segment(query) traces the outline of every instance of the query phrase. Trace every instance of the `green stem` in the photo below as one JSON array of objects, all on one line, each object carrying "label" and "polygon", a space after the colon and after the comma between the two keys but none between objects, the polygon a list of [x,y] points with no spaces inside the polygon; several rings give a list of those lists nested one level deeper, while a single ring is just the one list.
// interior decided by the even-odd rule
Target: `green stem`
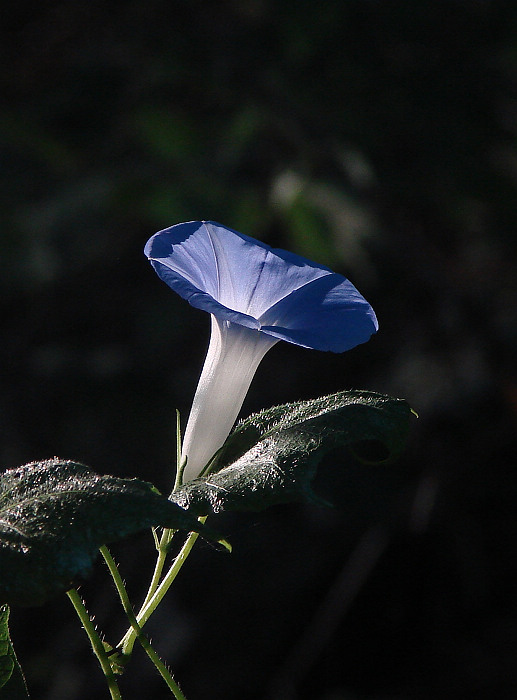
[{"label": "green stem", "polygon": [[164,537],[162,534],[162,538],[158,548],[158,555],[152,579],[147,593],[143,603],[142,607],[146,605],[158,587],[161,578],[167,555],[167,549],[164,545]]},{"label": "green stem", "polygon": [[141,645],[157,669],[176,699],[177,700],[186,700],[186,698],[170,672],[166,665],[153,648],[146,637],[138,633],[138,640]]},{"label": "green stem", "polygon": [[[193,547],[199,536],[198,533],[191,532],[167,573],[152,595],[147,597],[137,616],[138,626],[143,627],[163,598],[172,584],[189,555]],[[130,629],[125,635],[118,645],[124,655],[129,655],[132,651],[136,637],[134,629]]]},{"label": "green stem", "polygon": [[[137,622],[141,627],[145,624],[168,590],[189,554],[198,537],[197,533],[191,533],[184,544],[165,577],[161,579],[170,544],[176,530],[164,529],[157,547],[158,555],[150,585],[137,617]],[[183,471],[186,465],[186,460],[181,461],[182,443],[180,420],[180,413],[176,409],[176,474],[173,492],[177,490],[182,484]],[[133,627],[126,632],[118,645],[124,655],[131,655],[136,636]],[[206,518],[200,520],[204,522]]]},{"label": "green stem", "polygon": [[[168,552],[169,545],[176,531],[170,529],[164,528],[160,540],[153,529],[155,543],[158,555],[150,585],[142,606],[146,605],[158,587],[162,574]],[[181,436],[180,413],[176,408],[176,474],[173,492],[181,486],[182,479],[181,458]]]},{"label": "green stem", "polygon": [[184,469],[186,465],[186,460],[182,463],[181,457],[182,447],[182,442],[180,418],[180,413],[178,409],[176,409],[176,473],[174,486],[173,488],[173,492],[177,490],[182,485],[183,473]]},{"label": "green stem", "polygon": [[[139,611],[141,611],[146,607],[159,585],[168,552],[168,546],[175,531],[166,529],[162,533],[161,539],[156,546],[158,554],[152,578],[144,600]],[[118,646],[125,646],[126,641],[132,636],[132,629],[128,630]],[[130,654],[133,648],[134,638],[124,653]]]},{"label": "green stem", "polygon": [[[156,547],[158,555],[150,585],[142,606],[145,607],[157,589],[160,581],[167,556],[169,550],[169,546],[176,531],[165,528],[162,533],[159,542],[155,534]],[[185,465],[181,465],[181,448],[182,450],[181,437],[180,412],[176,408],[176,474],[173,492],[181,486],[183,469]]]},{"label": "green stem", "polygon": [[112,556],[107,547],[104,545],[100,547],[100,551],[107,565],[116,587],[119,596],[125,612],[131,623],[131,618],[135,618],[129,598],[128,594],[118,568]]},{"label": "green stem", "polygon": [[165,664],[160,658],[147,639],[143,634],[134,613],[124,584],[117,566],[111,554],[106,546],[101,546],[100,551],[104,558],[114,582],[122,604],[131,626],[131,627],[139,642],[157,669],[177,700],[187,700]]},{"label": "green stem", "polygon": [[92,621],[81,598],[76,589],[70,589],[67,594],[73,605],[86,633],[88,636],[94,653],[98,659],[106,679],[112,700],[121,700],[122,697],[109,660],[106,651],[100,638],[96,631]]}]

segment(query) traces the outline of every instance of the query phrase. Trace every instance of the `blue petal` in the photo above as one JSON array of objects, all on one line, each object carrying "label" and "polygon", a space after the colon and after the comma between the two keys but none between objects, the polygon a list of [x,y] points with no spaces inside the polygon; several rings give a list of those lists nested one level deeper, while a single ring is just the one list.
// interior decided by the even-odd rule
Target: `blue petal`
[{"label": "blue petal", "polygon": [[172,270],[165,264],[157,260],[151,260],[152,265],[159,277],[183,298],[196,308],[206,311],[220,318],[251,328],[256,329],[260,328],[260,322],[256,319],[248,315],[237,312],[222,305],[208,293],[196,287],[178,272]]},{"label": "blue petal", "polygon": [[342,352],[366,341],[379,328],[372,308],[349,281],[325,267],[283,250],[273,249],[265,244],[213,222],[190,222],[176,225],[155,234],[147,243],[145,251],[160,278],[192,305],[211,313],[221,320],[226,320],[251,328],[259,329],[268,335],[310,348]]},{"label": "blue petal", "polygon": [[[305,347],[324,351],[343,352],[367,341],[378,329],[378,322],[371,306],[348,280],[340,275],[334,273],[310,283],[275,305],[262,320],[262,331],[271,335]],[[267,324],[269,318],[274,319],[272,325]]]},{"label": "blue petal", "polygon": [[[185,224],[179,224],[154,235],[146,245],[145,254],[153,261],[159,262],[170,270],[173,276],[179,277],[192,288],[189,293],[183,283],[177,290],[182,295],[202,291],[227,308],[258,319],[272,305],[299,287],[321,276],[331,274],[330,270],[286,251],[273,249],[264,244],[237,232],[212,222],[190,222]],[[165,280],[171,285],[172,275]]]}]

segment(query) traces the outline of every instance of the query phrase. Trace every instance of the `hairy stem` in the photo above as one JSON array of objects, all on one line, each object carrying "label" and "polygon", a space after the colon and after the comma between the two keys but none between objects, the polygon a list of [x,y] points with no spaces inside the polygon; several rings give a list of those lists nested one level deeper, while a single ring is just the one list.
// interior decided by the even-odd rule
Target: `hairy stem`
[{"label": "hairy stem", "polygon": [[[137,616],[138,626],[143,627],[163,598],[172,584],[189,555],[194,545],[198,538],[198,533],[191,532],[188,537],[164,578],[151,596],[147,596]],[[134,629],[130,629],[119,643],[119,647],[124,655],[129,655],[132,651],[136,637]]]},{"label": "hairy stem", "polygon": [[76,589],[70,589],[67,594],[73,605],[86,633],[88,636],[94,653],[98,659],[106,679],[112,700],[121,700],[122,697],[105,648],[96,630],[83,602]]},{"label": "hairy stem", "polygon": [[117,566],[111,554],[106,546],[101,546],[100,551],[104,558],[114,582],[123,607],[134,634],[154,665],[157,669],[177,700],[186,700],[179,686],[174,679],[168,668],[153,648],[147,638],[143,635],[133,610],[124,584]]}]

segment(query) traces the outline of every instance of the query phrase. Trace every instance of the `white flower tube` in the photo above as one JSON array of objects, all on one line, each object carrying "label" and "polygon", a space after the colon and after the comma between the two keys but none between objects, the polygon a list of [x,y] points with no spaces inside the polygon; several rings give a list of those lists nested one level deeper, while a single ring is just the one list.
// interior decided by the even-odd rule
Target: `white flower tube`
[{"label": "white flower tube", "polygon": [[197,477],[213,455],[223,444],[237,418],[239,412],[259,363],[267,352],[278,340],[259,331],[218,319],[212,314],[210,343],[189,416],[184,436],[181,459],[188,458],[184,473],[184,481]]}]

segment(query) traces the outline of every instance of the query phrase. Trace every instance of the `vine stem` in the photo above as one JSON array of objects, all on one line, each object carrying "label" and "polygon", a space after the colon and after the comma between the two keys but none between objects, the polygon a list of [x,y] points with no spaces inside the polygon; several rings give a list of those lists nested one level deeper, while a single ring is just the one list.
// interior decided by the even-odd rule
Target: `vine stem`
[{"label": "vine stem", "polygon": [[[148,594],[136,618],[138,624],[141,628],[145,624],[165,595],[175,579],[189,555],[199,536],[199,533],[191,532],[182,547],[168,571],[154,591],[151,595]],[[132,627],[121,640],[118,646],[124,655],[130,655],[137,637],[135,631]],[[207,518],[199,518],[202,523]]]},{"label": "vine stem", "polygon": [[157,669],[177,700],[187,700],[165,664],[160,658],[147,639],[142,633],[141,629],[133,610],[124,584],[117,566],[108,548],[104,545],[100,549],[114,582],[123,607],[131,626],[133,632],[150,659]]},{"label": "vine stem", "polygon": [[[165,528],[159,540],[154,529],[153,533],[158,554],[152,578],[145,598],[141,608],[142,609],[146,606],[159,586],[169,549],[170,544],[176,531],[177,530]],[[180,413],[176,408],[176,474],[173,492],[181,486],[183,470],[187,460],[182,464],[181,456],[182,444],[181,436]]]},{"label": "vine stem", "polygon": [[[145,624],[165,595],[178,574],[198,538],[198,533],[191,532],[187,538],[167,573],[162,580],[162,575],[171,542],[176,531],[165,528],[159,541],[153,530],[158,554],[151,582],[146,595],[136,619],[137,624],[140,628]],[[182,485],[183,472],[186,465],[186,458],[182,461],[182,441],[180,421],[180,413],[176,409],[176,474],[173,493]],[[118,645],[123,655],[128,656],[132,653],[133,646],[138,635],[133,624],[121,640]],[[206,517],[199,518],[200,522],[205,522]]]},{"label": "vine stem", "polygon": [[76,589],[70,589],[67,594],[73,605],[85,631],[89,638],[94,653],[98,659],[106,679],[112,700],[123,700],[114,674],[106,651],[87,610],[83,602]]}]

